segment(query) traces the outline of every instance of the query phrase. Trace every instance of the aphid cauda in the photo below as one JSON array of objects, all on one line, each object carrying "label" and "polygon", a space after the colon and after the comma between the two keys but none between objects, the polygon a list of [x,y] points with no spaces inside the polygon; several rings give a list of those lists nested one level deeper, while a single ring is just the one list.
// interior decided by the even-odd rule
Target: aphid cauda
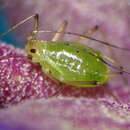
[{"label": "aphid cauda", "polygon": [[[89,38],[90,40],[94,40],[103,44],[120,49],[127,50],[129,49],[121,48],[117,47],[106,42],[99,41],[93,38],[92,38],[88,36],[95,32],[98,28],[97,26],[84,35],[76,34],[78,33],[65,32],[65,28],[67,27],[67,23],[66,20],[57,32],[49,31],[39,31],[38,28],[38,16],[39,15],[35,14],[22,21],[14,26],[6,32],[0,35],[0,37],[1,37],[5,35],[30,19],[34,17],[35,21],[34,27],[34,31],[32,31],[28,38],[28,42],[26,46],[25,45],[25,49],[28,55],[32,58],[32,62],[40,63],[43,72],[46,74],[53,80],[57,83],[61,85],[61,87],[65,84],[77,87],[94,87],[102,85],[108,81],[113,75],[121,74],[125,72],[126,73],[121,66],[116,66],[116,63],[111,59],[105,56],[100,52],[95,50],[80,43],[85,38]],[[52,40],[53,41],[49,41],[37,40],[37,33],[41,33],[39,32],[45,32],[56,33]],[[79,40],[75,42],[63,41],[58,41],[59,38],[62,33],[80,36]],[[108,66],[110,66],[116,69],[117,70],[116,74],[115,72],[110,72]],[[116,97],[112,96],[118,101]],[[106,62],[109,61],[109,63]]]}]

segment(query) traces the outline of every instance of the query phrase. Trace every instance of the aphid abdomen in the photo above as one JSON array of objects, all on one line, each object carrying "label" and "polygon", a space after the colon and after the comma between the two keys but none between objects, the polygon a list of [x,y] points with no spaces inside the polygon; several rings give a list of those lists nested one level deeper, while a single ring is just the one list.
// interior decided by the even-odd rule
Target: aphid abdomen
[{"label": "aphid abdomen", "polygon": [[[66,83],[67,84],[73,85],[81,87],[86,87],[86,86],[90,87],[95,86],[97,85],[87,84],[82,84],[81,80],[82,81],[92,81],[97,82],[100,84],[102,84],[106,82],[109,78],[108,73],[108,69],[106,65],[100,60],[98,59],[94,56],[89,54],[87,48],[83,49],[81,44],[81,46],[75,43],[71,42],[66,42],[64,43],[49,43],[45,44],[46,48],[45,46],[46,55],[45,53],[46,64],[49,65],[49,68],[53,77],[55,77],[62,82]],[[92,50],[89,47],[89,52],[93,53],[99,55],[98,52],[96,52]],[[79,84],[75,83],[74,85],[74,81],[80,81],[81,83]]]}]

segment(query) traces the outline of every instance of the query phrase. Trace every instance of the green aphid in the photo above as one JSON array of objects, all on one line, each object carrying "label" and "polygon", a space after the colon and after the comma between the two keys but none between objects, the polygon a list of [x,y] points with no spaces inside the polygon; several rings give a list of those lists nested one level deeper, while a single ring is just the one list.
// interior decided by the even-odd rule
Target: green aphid
[{"label": "green aphid", "polygon": [[32,61],[35,62],[40,63],[41,66],[44,73],[51,76],[53,80],[54,79],[58,80],[59,82],[78,87],[94,87],[98,85],[103,84],[108,81],[110,77],[108,73],[109,73],[109,69],[107,67],[99,58],[103,58],[102,57],[101,53],[96,51],[81,44],[77,42],[64,42],[60,41],[56,42],[40,41],[33,41],[33,40],[28,42],[25,48],[28,55],[32,57]]},{"label": "green aphid", "polygon": [[[6,32],[0,35],[0,37],[4,36],[5,35],[30,19],[34,17],[35,21],[34,30],[30,35],[28,38],[28,42],[25,48],[27,53],[32,60],[32,62],[40,63],[43,72],[46,74],[53,80],[57,83],[61,85],[67,84],[76,87],[93,87],[100,86],[107,82],[112,76],[119,74],[127,73],[129,72],[124,71],[122,67],[120,66],[116,66],[116,62],[113,60],[105,56],[100,52],[95,50],[80,43],[82,41],[86,39],[86,38],[99,42],[108,46],[124,50],[128,50],[128,49],[117,47],[106,42],[103,42],[90,37],[89,36],[95,32],[97,29],[98,31],[98,26],[96,26],[87,33],[83,35],[75,33],[68,32],[64,32],[67,26],[67,22],[65,21],[62,26],[61,26],[57,32],[49,31],[39,31],[38,28],[38,16],[39,15],[35,14],[22,21],[16,25],[14,26]],[[56,33],[52,40],[53,41],[49,41],[37,40],[37,34],[43,32]],[[80,37],[76,42],[64,41],[58,41],[59,37],[64,34],[64,33],[74,35],[76,35]],[[110,72],[108,66],[113,68],[117,70],[117,72]],[[119,102],[112,94],[111,95]]]}]

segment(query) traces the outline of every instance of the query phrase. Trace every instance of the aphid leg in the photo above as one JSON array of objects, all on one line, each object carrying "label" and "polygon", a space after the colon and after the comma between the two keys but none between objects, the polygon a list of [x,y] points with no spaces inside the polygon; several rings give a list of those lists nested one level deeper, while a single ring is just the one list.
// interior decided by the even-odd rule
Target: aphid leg
[{"label": "aphid leg", "polygon": [[37,13],[34,17],[34,29],[28,37],[27,36],[28,41],[32,40],[36,40],[37,38],[36,34],[38,33],[38,29],[39,21],[39,17]]},{"label": "aphid leg", "polygon": [[39,15],[37,14],[35,14],[34,19],[34,31],[38,31],[39,19]]},{"label": "aphid leg", "polygon": [[61,36],[62,35],[64,34],[61,32],[64,32],[68,24],[67,20],[66,22],[65,20],[62,25],[58,30],[57,32],[59,33],[56,33],[52,40],[54,42],[58,40]]},{"label": "aphid leg", "polygon": [[81,85],[79,84],[86,85],[91,85],[89,84],[93,85],[97,85],[99,83],[96,81],[68,81],[68,84],[72,84]]},{"label": "aphid leg", "polygon": [[[95,27],[91,29],[86,33],[82,34],[86,36],[91,36],[93,34],[98,30],[98,26],[95,26]],[[87,38],[81,37],[77,40],[77,42],[81,42]]]},{"label": "aphid leg", "polygon": [[121,104],[121,103],[116,97],[116,96],[111,93],[106,87],[102,86],[101,86],[104,90],[107,94],[108,92],[108,95],[112,96],[115,101],[119,104]]},{"label": "aphid leg", "polygon": [[104,59],[110,62],[115,65],[116,65],[117,68],[121,69],[121,66],[117,66],[116,62],[114,62],[116,61],[111,58],[105,55],[103,55],[103,59]]},{"label": "aphid leg", "polygon": [[120,75],[123,73],[121,72],[109,72],[108,74],[110,78],[115,76]]},{"label": "aphid leg", "polygon": [[18,27],[26,22],[32,18],[34,18],[35,19],[34,30],[37,30],[38,28],[38,14],[34,14],[32,15],[18,23],[10,28],[5,32],[1,34],[0,33],[0,37],[2,37],[6,35],[10,32],[14,30]]}]

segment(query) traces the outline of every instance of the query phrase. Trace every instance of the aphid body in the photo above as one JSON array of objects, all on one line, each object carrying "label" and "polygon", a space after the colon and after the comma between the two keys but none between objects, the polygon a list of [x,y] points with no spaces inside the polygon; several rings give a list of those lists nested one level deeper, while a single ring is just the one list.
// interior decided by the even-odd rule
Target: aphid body
[{"label": "aphid body", "polygon": [[108,71],[109,71],[107,67],[100,59],[102,59],[102,55],[101,53],[90,48],[78,42],[63,42],[57,41],[59,42],[33,40],[29,40],[25,48],[28,55],[32,57],[32,61],[40,63],[41,66],[43,71],[44,72],[49,75],[53,78],[63,83],[74,86],[81,87],[94,87],[98,85],[103,84],[109,79]]},{"label": "aphid body", "polygon": [[[127,51],[130,51],[129,49],[125,48],[118,47],[114,45],[109,44],[109,43],[94,39],[94,38],[88,36],[94,33],[98,28],[98,26],[96,26],[84,35],[78,34],[77,33],[65,32],[64,31],[67,25],[67,22],[64,22],[63,26],[60,27],[58,31],[55,32],[51,31],[39,31],[38,28],[38,14],[34,14],[17,24],[0,35],[0,37],[2,37],[27,21],[33,17],[35,21],[34,25],[34,29],[28,38],[28,42],[25,48],[28,55],[32,58],[32,62],[40,63],[43,72],[49,76],[50,78],[58,83],[65,84],[77,87],[94,87],[99,86],[107,82],[111,77],[116,75],[125,73],[130,74],[130,73],[124,70],[122,66],[118,65],[115,61],[110,58],[106,56],[102,55],[102,53],[84,45],[79,42],[87,38],[106,45],[108,45],[107,46]],[[39,32],[45,32],[56,33],[52,40],[53,41],[49,41],[37,40],[37,33],[41,33]],[[79,36],[80,38],[79,40],[75,42],[65,41],[58,41],[60,35],[65,33]],[[113,96],[114,99],[119,103],[120,103],[116,97],[111,93],[103,87],[109,95]],[[109,72],[108,66],[113,68],[117,70],[117,72]],[[107,63],[106,60],[110,62],[111,63]]]}]

